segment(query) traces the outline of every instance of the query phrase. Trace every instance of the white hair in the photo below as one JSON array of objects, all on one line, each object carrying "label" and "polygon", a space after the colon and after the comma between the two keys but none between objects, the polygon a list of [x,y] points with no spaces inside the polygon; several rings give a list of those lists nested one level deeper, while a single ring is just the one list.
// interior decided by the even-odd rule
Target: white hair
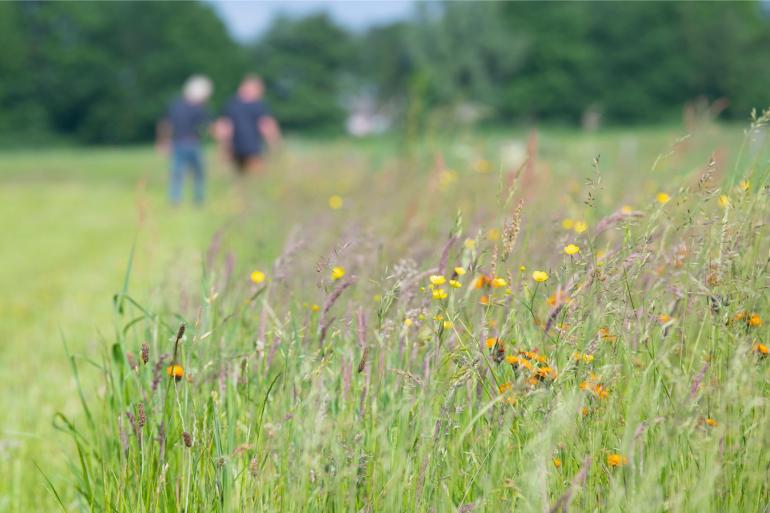
[{"label": "white hair", "polygon": [[211,80],[207,77],[203,75],[194,75],[186,81],[183,90],[183,96],[189,101],[193,103],[202,103],[206,101],[212,93],[213,87]]}]

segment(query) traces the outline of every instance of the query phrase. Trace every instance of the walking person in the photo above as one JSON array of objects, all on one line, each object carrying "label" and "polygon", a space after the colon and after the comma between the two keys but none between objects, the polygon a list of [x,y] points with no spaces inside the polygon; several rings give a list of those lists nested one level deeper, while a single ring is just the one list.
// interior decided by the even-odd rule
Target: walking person
[{"label": "walking person", "polygon": [[158,124],[157,135],[159,148],[165,153],[170,152],[171,159],[170,176],[168,195],[172,205],[178,205],[182,198],[185,172],[190,171],[193,178],[193,195],[195,203],[199,205],[203,203],[205,195],[205,173],[201,145],[201,139],[210,119],[210,115],[206,107],[206,103],[210,96],[213,88],[210,79],[201,75],[194,75],[188,79],[183,88],[182,96],[174,100],[169,107],[165,117]]},{"label": "walking person", "polygon": [[264,156],[268,147],[272,148],[277,146],[281,139],[281,132],[278,124],[263,101],[264,85],[260,77],[255,75],[247,75],[242,81],[235,96],[229,100],[222,112],[222,116],[217,122],[215,132],[223,149],[233,161],[239,174],[247,174],[257,172],[262,168]]}]

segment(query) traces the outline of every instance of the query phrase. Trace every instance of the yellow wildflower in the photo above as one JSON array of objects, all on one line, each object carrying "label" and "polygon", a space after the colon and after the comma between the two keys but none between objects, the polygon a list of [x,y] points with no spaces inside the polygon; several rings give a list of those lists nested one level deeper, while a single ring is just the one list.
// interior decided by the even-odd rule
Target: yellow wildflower
[{"label": "yellow wildflower", "polygon": [[563,249],[566,254],[571,256],[576,254],[580,252],[580,247],[574,244],[568,244],[568,245],[563,248]]},{"label": "yellow wildflower", "polygon": [[611,454],[607,456],[607,464],[612,467],[616,467],[628,464],[628,459],[620,454]]},{"label": "yellow wildflower", "polygon": [[710,427],[716,427],[717,425],[717,421],[714,419],[710,417],[709,417],[705,419],[705,424]]},{"label": "yellow wildflower", "polygon": [[265,280],[266,276],[264,272],[257,270],[256,270],[251,273],[250,278],[253,283],[257,284],[261,283]]},{"label": "yellow wildflower", "polygon": [[576,221],[574,227],[574,231],[579,234],[585,232],[588,228],[588,224],[584,221]]},{"label": "yellow wildflower", "polygon": [[552,463],[553,461],[553,465],[557,468],[560,468],[562,464],[560,458],[553,458]]},{"label": "yellow wildflower", "polygon": [[449,281],[449,285],[454,288],[458,288],[462,287],[462,285],[458,280],[454,280],[454,279]]},{"label": "yellow wildflower", "polygon": [[743,180],[739,183],[739,187],[743,192],[747,192],[750,189],[751,185],[749,181],[747,180]]},{"label": "yellow wildflower", "polygon": [[730,206],[730,198],[726,195],[721,195],[718,199],[718,204],[721,208],[726,209]]},{"label": "yellow wildflower", "polygon": [[432,291],[432,295],[434,299],[438,300],[442,300],[447,298],[448,294],[447,293],[444,289],[441,288],[437,288]]},{"label": "yellow wildflower", "polygon": [[454,267],[454,272],[457,276],[461,276],[465,274],[466,272],[465,268],[461,267],[457,266],[459,267]]},{"label": "yellow wildflower", "polygon": [[431,275],[429,279],[431,284],[437,286],[443,285],[446,281],[445,277],[441,275]]},{"label": "yellow wildflower", "polygon": [[487,338],[485,342],[486,347],[490,349],[494,347],[497,343],[497,339],[495,338]]},{"label": "yellow wildflower", "polygon": [[452,329],[454,326],[453,322],[448,320],[443,322],[443,328],[446,330]]},{"label": "yellow wildflower", "polygon": [[310,308],[312,312],[316,312],[320,311],[320,306],[316,304],[312,304],[310,307]]},{"label": "yellow wildflower", "polygon": [[759,355],[764,357],[768,356],[769,351],[767,346],[765,344],[759,343],[755,343],[753,346],[753,350]]},{"label": "yellow wildflower", "polygon": [[345,270],[343,267],[337,266],[332,269],[331,274],[331,278],[334,280],[338,280],[345,276]]},{"label": "yellow wildflower", "polygon": [[413,325],[413,320],[410,318],[406,318],[404,321],[404,325],[407,327],[409,327]]},{"label": "yellow wildflower", "polygon": [[633,208],[629,205],[623,205],[620,210],[622,214],[627,215],[631,214],[633,212]]},{"label": "yellow wildflower", "polygon": [[329,207],[334,210],[338,210],[338,209],[342,208],[344,202],[342,197],[338,195],[333,195],[329,197],[328,202]]},{"label": "yellow wildflower", "polygon": [[492,228],[487,231],[487,239],[494,242],[495,241],[499,240],[500,236],[500,232],[497,228]]},{"label": "yellow wildflower", "polygon": [[534,271],[532,275],[533,280],[539,283],[545,282],[549,277],[547,273],[543,271]]},{"label": "yellow wildflower", "polygon": [[656,196],[656,200],[661,204],[665,204],[670,201],[670,197],[667,193],[663,192],[659,192]]},{"label": "yellow wildflower", "polygon": [[562,222],[561,224],[563,229],[567,230],[571,230],[573,229],[575,225],[575,221],[573,219],[569,218],[565,218]]},{"label": "yellow wildflower", "polygon": [[466,249],[471,250],[475,248],[475,240],[469,238],[464,241],[464,245]]},{"label": "yellow wildflower", "polygon": [[491,285],[494,288],[498,288],[505,287],[507,284],[506,280],[502,278],[498,277],[497,277],[492,280]]}]

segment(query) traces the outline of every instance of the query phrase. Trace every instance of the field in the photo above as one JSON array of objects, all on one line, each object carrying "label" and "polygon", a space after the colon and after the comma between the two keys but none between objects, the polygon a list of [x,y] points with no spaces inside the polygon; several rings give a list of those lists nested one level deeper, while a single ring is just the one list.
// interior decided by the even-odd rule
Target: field
[{"label": "field", "polygon": [[[4,247],[0,263],[0,412],[0,511],[539,511],[767,511],[770,428],[768,333],[768,149],[765,132],[701,122],[686,132],[679,127],[581,133],[562,130],[427,137],[415,143],[290,140],[262,178],[236,181],[212,151],[209,200],[203,208],[165,204],[165,160],[150,149],[72,149],[7,152],[0,158],[0,217]],[[179,367],[180,380],[166,375]]]}]

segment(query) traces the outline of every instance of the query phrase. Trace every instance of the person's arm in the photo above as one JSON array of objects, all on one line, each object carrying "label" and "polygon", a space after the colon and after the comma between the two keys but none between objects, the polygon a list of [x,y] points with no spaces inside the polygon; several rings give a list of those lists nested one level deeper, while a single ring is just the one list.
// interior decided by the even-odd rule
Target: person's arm
[{"label": "person's arm", "polygon": [[159,120],[156,126],[156,147],[160,153],[169,153],[172,132],[171,125],[167,118]]},{"label": "person's arm", "polygon": [[258,122],[258,128],[271,149],[277,148],[280,144],[282,139],[282,135],[278,124],[274,117],[267,115],[269,116],[262,116]]},{"label": "person's arm", "polygon": [[231,152],[233,128],[230,119],[224,116],[220,116],[211,126],[211,135],[216,140],[220,155],[229,157]]}]

